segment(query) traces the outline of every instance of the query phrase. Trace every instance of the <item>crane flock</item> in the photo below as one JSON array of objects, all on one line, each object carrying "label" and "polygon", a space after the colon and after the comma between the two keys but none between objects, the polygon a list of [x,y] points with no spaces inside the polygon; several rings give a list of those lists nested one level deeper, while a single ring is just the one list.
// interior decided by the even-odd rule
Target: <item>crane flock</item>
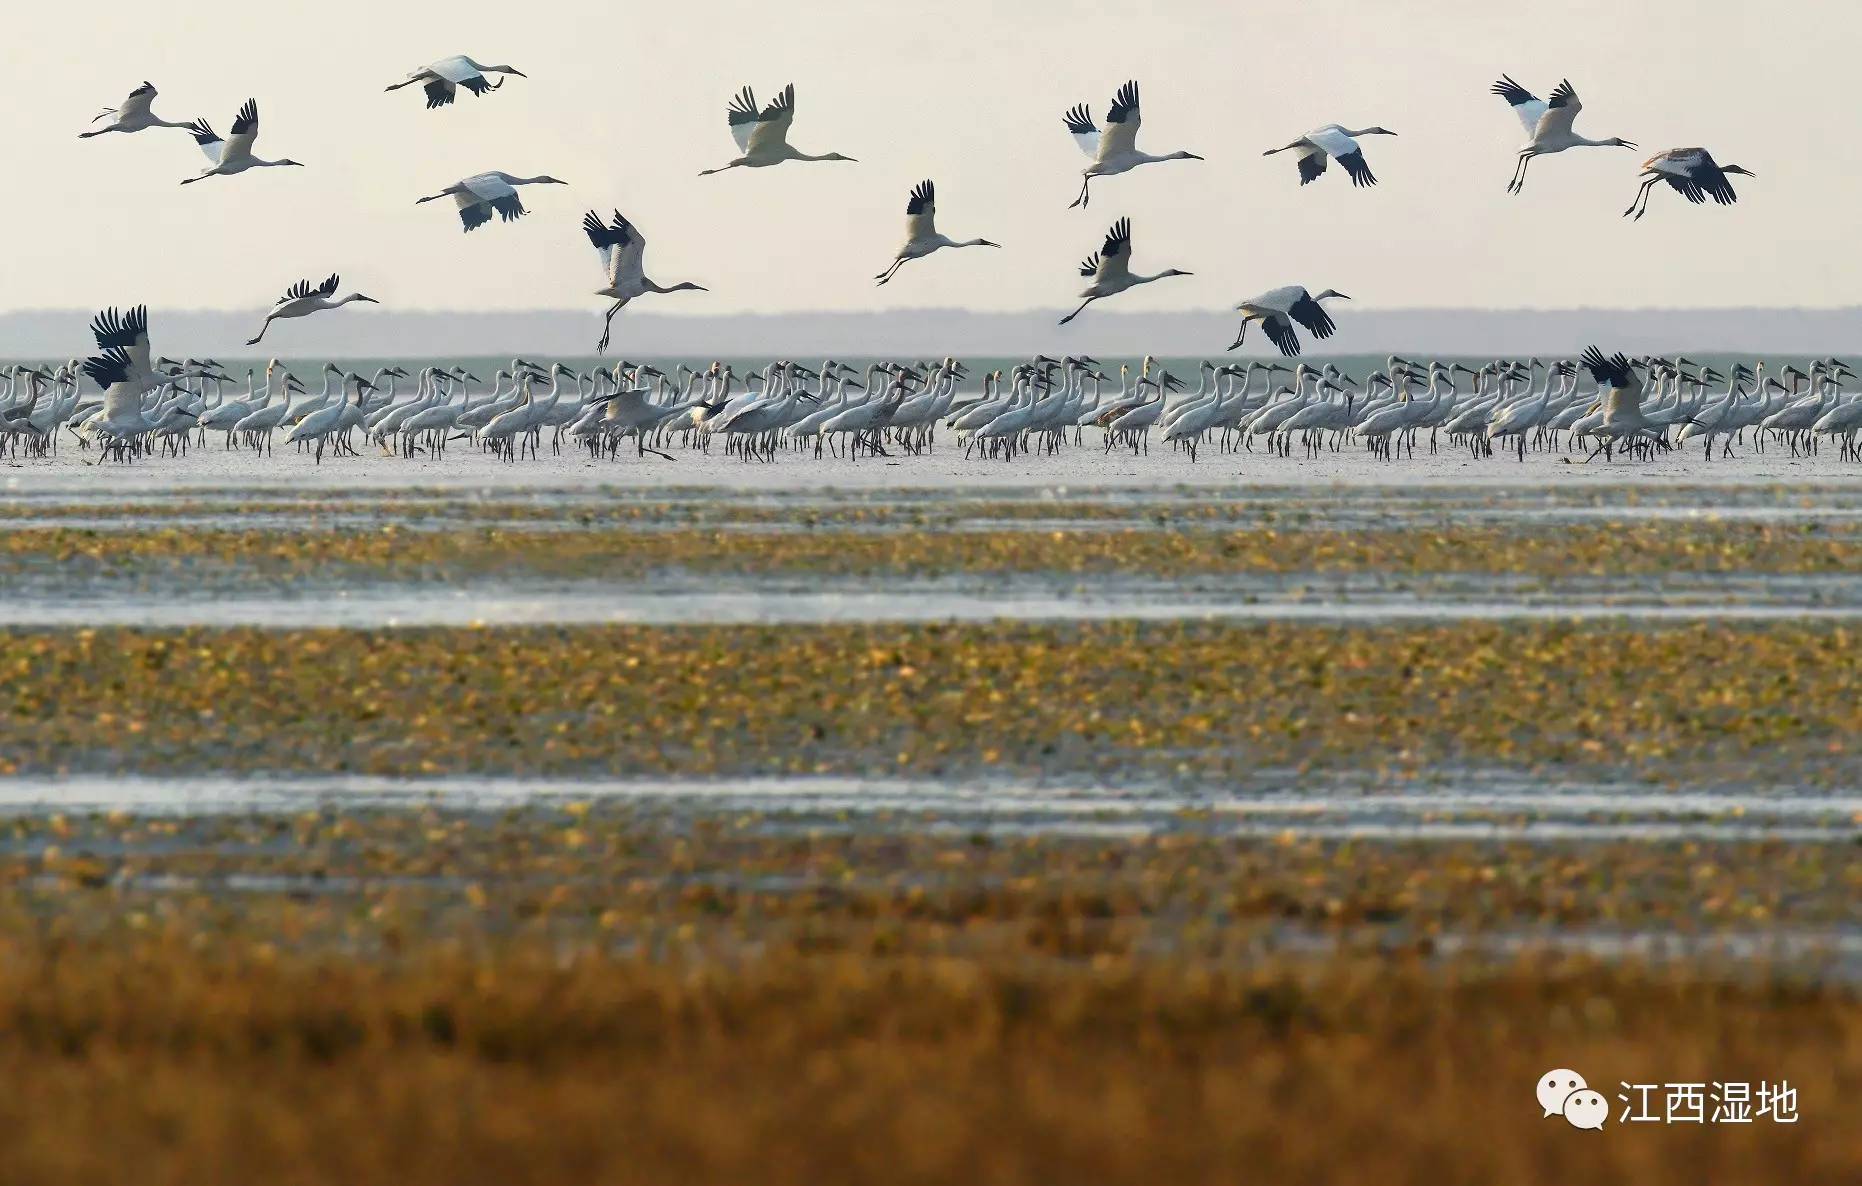
[{"label": "crane flock", "polygon": [[[0,369],[0,455],[29,459],[56,454],[63,434],[98,459],[127,462],[213,446],[270,457],[280,442],[322,461],[325,455],[442,458],[457,441],[508,462],[584,452],[592,459],[677,458],[676,450],[722,453],[749,462],[919,456],[936,452],[940,431],[967,462],[1005,461],[1082,449],[1144,457],[1157,445],[1195,461],[1205,449],[1290,459],[1297,440],[1306,459],[1355,448],[1384,461],[1452,448],[1479,460],[1508,453],[1640,459],[1697,445],[1706,461],[1730,458],[1735,447],[1811,458],[1831,443],[1842,460],[1862,461],[1862,393],[1844,388],[1855,372],[1835,358],[1769,373],[1764,360],[1720,369],[1684,358],[1609,356],[1593,345],[1579,359],[1462,361],[1387,358],[1381,367],[1355,377],[1334,364],[1201,361],[1195,388],[1152,356],[1114,368],[1090,356],[1036,357],[971,378],[970,367],[955,358],[871,362],[863,370],[831,357],[816,367],[785,359],[740,374],[732,361],[675,369],[625,361],[582,369],[515,358],[487,381],[456,366],[382,367],[367,376],[325,363],[315,392],[278,359],[246,373],[244,388],[214,359],[152,357],[147,311],[139,308],[100,312],[91,327],[99,353],[54,367],[18,365]],[[1287,288],[1243,306],[1273,334],[1312,317],[1327,294]],[[334,277],[298,299],[338,304]],[[604,236],[616,229],[589,216]]]},{"label": "crane flock", "polygon": [[[260,125],[256,99],[246,99],[224,139],[204,119],[180,124],[153,115],[156,87],[146,81],[115,107],[105,109],[81,137],[166,127],[190,130],[209,164],[182,184],[264,168],[300,165],[296,160],[264,160],[253,153]],[[1156,155],[1138,148],[1143,113],[1139,83],[1131,79],[1117,89],[1100,124],[1084,102],[1064,110],[1061,123],[1091,162],[1081,171],[1081,187],[1071,207],[1087,207],[1093,180],[1117,176],[1147,165],[1206,159],[1185,149]],[[766,105],[746,86],[726,104],[726,123],[739,155],[699,176],[799,162],[852,162],[857,159],[838,152],[810,155],[789,142],[797,112],[796,87],[790,82]],[[1518,152],[1508,191],[1520,193],[1532,160],[1579,147],[1636,147],[1624,138],[1589,139],[1574,130],[1583,105],[1568,79],[1543,100],[1506,74],[1490,87],[1518,117],[1529,140]],[[1642,219],[1653,187],[1664,180],[1691,203],[1738,201],[1728,176],[1754,176],[1741,165],[1719,165],[1705,148],[1667,150],[1643,162],[1636,197],[1624,215]],[[1320,178],[1334,161],[1359,189],[1378,185],[1359,140],[1398,133],[1381,126],[1354,128],[1329,122],[1282,146],[1264,150],[1267,156],[1292,151],[1302,187]],[[527,214],[518,187],[565,183],[550,175],[523,177],[491,170],[461,180],[415,204],[452,197],[466,233],[499,219],[511,223]],[[618,212],[613,229],[588,233],[603,254],[608,283],[597,293],[612,300],[597,351],[606,351],[616,312],[641,294],[702,289],[692,283],[660,289],[638,270],[638,234]],[[529,77],[512,65],[483,65],[467,55],[453,55],[416,70],[386,90],[422,84],[429,109],[450,106],[462,88],[481,98],[499,89],[512,77]],[[1131,220],[1119,218],[1082,272],[1093,279],[1082,296],[1088,304],[1164,277],[1191,274],[1176,269],[1145,277],[1130,272]],[[923,258],[943,248],[1001,245],[986,239],[952,240],[935,230],[935,182],[928,178],[913,189],[907,204],[907,241],[877,282],[890,283],[904,263]],[[1262,320],[1270,340],[1289,357],[1299,353],[1299,340],[1288,324],[1292,312],[1254,300],[1237,308],[1270,310]],[[1317,337],[1329,337],[1332,322],[1313,306],[1292,317]]]},{"label": "crane flock", "polygon": [[[774,461],[789,453],[848,458],[931,451],[941,426],[971,458],[1008,459],[1084,445],[1090,427],[1105,451],[1149,452],[1154,437],[1194,459],[1206,446],[1289,457],[1296,436],[1310,456],[1357,442],[1378,458],[1413,455],[1419,435],[1489,457],[1503,444],[1523,461],[1527,450],[1590,447],[1606,458],[1662,450],[1704,437],[1704,455],[1727,457],[1736,441],[1814,452],[1821,437],[1839,436],[1844,457],[1855,456],[1862,403],[1841,389],[1849,369],[1832,359],[1790,374],[1791,386],[1741,363],[1729,376],[1682,359],[1630,358],[1593,348],[1577,360],[1414,363],[1395,357],[1360,381],[1329,365],[1204,362],[1194,391],[1151,358],[1113,378],[1089,357],[1037,358],[983,375],[980,390],[959,391],[968,369],[955,360],[873,363],[861,380],[849,365],[830,359],[817,369],[786,361],[740,377],[725,361],[674,376],[631,362],[577,370],[513,360],[489,384],[456,368],[382,369],[370,378],[326,366],[322,393],[312,394],[275,359],[237,395],[228,371],[214,360],[151,360],[146,309],[104,310],[91,325],[99,353],[58,367],[11,367],[0,403],[0,449],[15,456],[50,453],[62,428],[106,458],[127,460],[202,446],[218,431],[224,447],[271,454],[274,433],[312,455],[357,454],[367,441],[389,456],[441,456],[462,438],[511,462],[572,443],[611,458],[631,439],[637,457],[722,446],[749,461]],[[156,87],[145,81],[80,136],[176,127],[191,133],[208,164],[182,184],[300,163],[258,157],[259,105],[247,98],[223,139],[205,120],[170,122],[153,114]],[[1144,115],[1137,81],[1119,86],[1099,123],[1083,102],[1064,110],[1061,123],[1088,159],[1073,208],[1088,206],[1094,181],[1155,164],[1206,159],[1186,149],[1153,155],[1137,146]],[[747,85],[726,104],[726,124],[739,155],[699,176],[799,162],[854,162],[841,152],[805,153],[790,142],[798,102],[792,83],[763,105]],[[1574,130],[1583,105],[1569,80],[1542,99],[1505,74],[1491,86],[1527,132],[1506,189],[1521,192],[1532,160],[1580,147],[1636,147],[1623,138],[1591,139]],[[711,291],[692,280],[662,286],[645,274],[645,235],[618,209],[607,220],[589,209],[580,227],[599,255],[607,310],[596,352],[608,350],[616,316],[641,295]],[[1285,359],[1302,354],[1302,336],[1330,341],[1339,329],[1324,303],[1350,299],[1338,290],[1281,285],[1239,302],[1236,350],[1253,322]],[[1693,204],[1737,202],[1729,177],[1754,175],[1699,148],[1678,148],[1643,161],[1628,216],[1640,220],[1662,181]],[[1397,132],[1328,122],[1263,155],[1294,154],[1301,187],[1321,179],[1334,162],[1357,189],[1378,185],[1360,141]],[[553,176],[484,171],[417,199],[416,205],[452,198],[464,232],[526,216],[521,187],[568,184]],[[1132,220],[1118,217],[1078,271],[1088,281],[1064,326],[1095,302],[1190,271],[1134,272]],[[429,110],[453,105],[460,89],[484,98],[524,72],[456,54],[414,71],[387,91],[420,84]],[[989,238],[952,239],[938,230],[936,181],[925,177],[907,195],[905,240],[875,282],[891,284],[905,265],[947,249],[1002,246]],[[291,284],[248,345],[260,344],[274,323],[373,301],[330,278]]]}]

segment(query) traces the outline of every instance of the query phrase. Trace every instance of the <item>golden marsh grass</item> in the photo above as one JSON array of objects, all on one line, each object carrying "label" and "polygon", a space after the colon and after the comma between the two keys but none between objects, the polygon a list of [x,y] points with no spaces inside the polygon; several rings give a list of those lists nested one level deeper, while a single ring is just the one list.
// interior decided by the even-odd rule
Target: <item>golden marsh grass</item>
[{"label": "golden marsh grass", "polygon": [[[1369,1164],[1388,1182],[1852,1182],[1862,1159],[1847,1112],[1862,1081],[1862,1000],[1813,966],[1607,963],[1554,955],[1440,960],[1429,943],[1437,929],[1561,923],[1698,927],[1689,902],[1769,903],[1775,920],[1808,925],[1854,902],[1854,870],[1780,845],[1348,845],[1194,840],[975,842],[906,832],[772,838],[744,819],[703,819],[669,830],[612,807],[571,804],[561,810],[344,812],[225,819],[35,818],[16,820],[0,878],[0,1069],[17,1088],[0,1096],[0,1180],[43,1182],[645,1183],[1360,1181]],[[1800,1091],[1797,1126],[1618,1128],[1586,1135],[1538,1114],[1531,1087],[1550,1066],[1580,1066],[1594,1082],[1786,1078]],[[1288,924],[1338,941],[1325,958],[1277,951],[1270,938]],[[306,878],[243,890],[215,880],[240,871]]]}]

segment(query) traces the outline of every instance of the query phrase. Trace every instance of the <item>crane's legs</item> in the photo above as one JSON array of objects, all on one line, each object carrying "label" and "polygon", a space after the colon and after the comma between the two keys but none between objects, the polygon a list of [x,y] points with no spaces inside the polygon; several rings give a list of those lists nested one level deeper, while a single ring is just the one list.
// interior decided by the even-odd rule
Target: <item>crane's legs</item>
[{"label": "crane's legs", "polygon": [[604,320],[604,330],[597,346],[597,354],[604,353],[610,342],[612,320],[621,310],[627,302],[619,299],[608,311]]},{"label": "crane's legs", "polygon": [[1662,178],[1657,177],[1645,180],[1637,194],[1636,199],[1624,213],[1625,217],[1634,214],[1634,219],[1638,221],[1646,214],[1647,205],[1652,189]]},{"label": "crane's legs", "polygon": [[1528,165],[1531,159],[1538,154],[1536,150],[1529,147],[1518,154],[1515,173],[1508,187],[1508,192],[1516,194],[1522,191]]}]

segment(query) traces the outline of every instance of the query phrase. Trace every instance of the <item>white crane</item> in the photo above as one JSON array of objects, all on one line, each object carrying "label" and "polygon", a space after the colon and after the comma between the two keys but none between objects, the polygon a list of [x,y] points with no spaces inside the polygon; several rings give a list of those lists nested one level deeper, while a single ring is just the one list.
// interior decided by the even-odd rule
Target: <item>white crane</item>
[{"label": "white crane", "polygon": [[[337,400],[307,414],[286,434],[286,444],[314,442],[315,463],[320,465],[322,454],[331,437],[344,427],[345,414],[351,407],[344,391],[339,390]],[[352,380],[356,383],[355,407],[359,408],[367,381],[360,376],[345,376],[345,386]]]},{"label": "white crane", "polygon": [[227,434],[227,447],[231,447],[236,423],[268,404],[270,400],[273,375],[282,365],[279,359],[273,357],[266,368],[264,390],[262,394],[257,390],[253,372],[248,371],[248,390],[244,399],[224,401],[199,416],[199,427],[203,430],[220,430]]},{"label": "white crane", "polygon": [[88,431],[99,436],[120,456],[128,456],[137,437],[165,424],[168,412],[152,419],[145,413],[142,403],[143,385],[133,373],[134,365],[130,356],[122,347],[112,347],[84,362],[82,370],[104,393],[101,411],[87,422]]},{"label": "white crane", "polygon": [[1082,173],[1082,187],[1079,195],[1069,208],[1080,208],[1088,205],[1090,181],[1094,178],[1123,174],[1141,165],[1176,160],[1204,160],[1200,156],[1185,150],[1158,156],[1143,152],[1136,147],[1136,138],[1142,122],[1138,83],[1129,80],[1116,94],[1108,110],[1104,131],[1094,125],[1086,104],[1078,104],[1063,115],[1063,122],[1079,148],[1094,161]]},{"label": "white crane", "polygon": [[1504,74],[1490,89],[1490,93],[1500,96],[1511,106],[1531,139],[1518,153],[1515,173],[1508,187],[1510,193],[1521,192],[1529,162],[1537,156],[1555,154],[1574,147],[1636,147],[1635,143],[1619,138],[1592,140],[1577,134],[1573,129],[1575,119],[1582,109],[1582,103],[1568,80],[1561,81],[1548,101],[1542,100]]},{"label": "white crane", "polygon": [[1646,212],[1648,199],[1654,186],[1665,181],[1691,203],[1700,204],[1710,198],[1720,205],[1731,205],[1737,201],[1737,195],[1727,179],[1729,173],[1753,178],[1755,174],[1737,164],[1719,165],[1705,148],[1693,147],[1667,150],[1643,162],[1640,188],[1634,201],[1624,214],[1640,221]]},{"label": "white crane", "polygon": [[1373,135],[1396,136],[1394,132],[1379,126],[1362,129],[1347,129],[1336,123],[1319,127],[1283,147],[1268,150],[1262,155],[1269,156],[1288,151],[1299,151],[1296,161],[1302,188],[1326,173],[1328,159],[1337,161],[1357,187],[1376,186],[1377,179],[1366,162],[1356,138]]},{"label": "white crane", "polygon": [[1603,440],[1587,458],[1587,462],[1601,451],[1608,462],[1617,443],[1654,431],[1653,427],[1641,411],[1645,385],[1626,356],[1620,353],[1608,359],[1593,344],[1585,352],[1580,360],[1599,386],[1603,407],[1601,421],[1586,428],[1586,432]]},{"label": "white crane", "polygon": [[1321,341],[1328,338],[1336,331],[1335,323],[1320,303],[1327,299],[1351,299],[1347,295],[1330,288],[1313,297],[1303,286],[1284,286],[1242,301],[1235,308],[1244,315],[1235,340],[1227,349],[1234,350],[1243,343],[1249,322],[1259,321],[1265,334],[1284,356],[1295,357],[1301,353],[1301,345],[1294,328],[1295,322]]},{"label": "white crane", "polygon": [[1089,257],[1080,265],[1079,274],[1093,280],[1082,292],[1083,303],[1058,323],[1063,325],[1069,323],[1093,302],[1125,291],[1133,287],[1172,277],[1193,275],[1186,271],[1171,268],[1153,275],[1136,275],[1131,272],[1131,228],[1129,218],[1120,218],[1108,231],[1100,251]]},{"label": "white crane", "polygon": [[927,178],[912,189],[906,209],[907,238],[890,267],[875,278],[880,286],[886,284],[906,262],[923,258],[941,249],[980,246],[1000,248],[1000,244],[981,238],[959,241],[953,240],[937,231],[935,225],[935,185]]},{"label": "white crane", "polygon": [[494,84],[487,76],[492,74],[527,77],[524,73],[509,65],[481,65],[466,55],[455,55],[439,60],[409,74],[404,81],[389,85],[385,90],[390,92],[417,83],[424,84],[428,110],[453,104],[458,88],[463,87],[478,97],[500,88],[506,79],[501,78]]},{"label": "white crane", "polygon": [[300,162],[291,159],[269,160],[256,157],[252,151],[259,131],[259,118],[255,100],[249,98],[236,115],[228,137],[221,139],[204,119],[197,120],[189,127],[196,141],[210,161],[209,167],[196,177],[183,180],[181,184],[186,185],[215,176],[230,176],[258,167],[302,167]]},{"label": "white crane", "polygon": [[381,303],[375,299],[355,291],[337,299],[335,295],[340,283],[340,275],[333,274],[314,288],[308,279],[298,281],[276,302],[266,317],[259,334],[248,341],[246,345],[256,345],[262,340],[271,323],[276,320],[301,318],[321,311],[331,310],[353,302]]},{"label": "white crane", "polygon": [[752,90],[747,86],[732,99],[727,109],[728,127],[741,155],[720,167],[701,171],[700,176],[707,176],[739,167],[758,168],[773,166],[789,161],[823,162],[832,161],[852,162],[856,159],[834,152],[818,156],[802,153],[788,143],[787,137],[795,115],[795,91],[792,82],[767,106],[759,109]]},{"label": "white crane", "polygon": [[646,293],[672,293],[682,291],[710,291],[703,286],[692,282],[682,282],[669,286],[660,286],[644,274],[645,241],[641,232],[618,211],[614,211],[612,224],[605,225],[592,209],[584,215],[583,229],[601,257],[606,284],[594,294],[613,299],[615,303],[607,312],[597,353],[604,352],[610,340],[612,320],[630,301]]},{"label": "white crane", "polygon": [[150,108],[158,93],[153,83],[146,81],[135,89],[116,107],[106,108],[93,119],[94,124],[109,118],[109,124],[79,134],[79,138],[90,138],[113,132],[132,133],[155,127],[162,127],[192,130],[192,124],[174,122],[158,118]]},{"label": "white crane", "polygon": [[567,185],[564,181],[549,175],[522,177],[495,170],[465,178],[435,194],[417,199],[417,205],[450,197],[454,199],[465,232],[470,232],[491,221],[495,213],[508,223],[528,214],[515,187],[536,184]]}]

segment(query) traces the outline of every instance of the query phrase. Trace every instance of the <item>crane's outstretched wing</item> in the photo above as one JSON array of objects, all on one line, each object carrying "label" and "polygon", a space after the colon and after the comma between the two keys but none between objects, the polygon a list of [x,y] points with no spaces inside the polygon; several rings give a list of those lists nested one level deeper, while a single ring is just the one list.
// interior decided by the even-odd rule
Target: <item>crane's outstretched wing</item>
[{"label": "crane's outstretched wing", "polygon": [[733,97],[727,109],[727,117],[730,131],[740,153],[747,153],[760,113],[753,91],[747,85],[739,94]]},{"label": "crane's outstretched wing", "polygon": [[340,283],[340,277],[335,273],[318,285],[313,285],[309,279],[301,280],[292,285],[275,304],[280,304],[314,296],[328,297],[334,295]]},{"label": "crane's outstretched wing", "polygon": [[223,153],[238,156],[250,154],[259,130],[259,118],[255,100],[249,98],[239,111],[232,125]]},{"label": "crane's outstretched wing", "polygon": [[1273,345],[1286,357],[1296,357],[1300,355],[1302,347],[1291,321],[1279,314],[1272,314],[1261,321],[1263,331]]},{"label": "crane's outstretched wing", "polygon": [[1633,381],[1629,360],[1620,352],[1613,357],[1606,358],[1598,347],[1590,345],[1579,360],[1600,386],[1614,389],[1631,385]]},{"label": "crane's outstretched wing", "polygon": [[1129,80],[1116,94],[1107,114],[1107,122],[1099,147],[1099,159],[1107,159],[1117,154],[1134,150],[1136,138],[1142,121],[1138,83]]},{"label": "crane's outstretched wing", "polygon": [[1667,169],[1663,170],[1665,180],[1691,202],[1702,203],[1710,197],[1718,204],[1729,205],[1737,202],[1737,196],[1723,170],[1705,148],[1673,149],[1667,156],[1672,166],[1680,171],[1680,175]]},{"label": "crane's outstretched wing", "polygon": [[501,177],[487,173],[467,178],[461,184],[481,203],[497,213],[503,221],[509,222],[524,217],[527,212],[516,189]]},{"label": "crane's outstretched wing", "polygon": [[206,157],[209,163],[216,165],[222,160],[225,142],[204,119],[197,119],[188,127],[197,145]]},{"label": "crane's outstretched wing", "polygon": [[643,233],[617,210],[612,213],[610,230],[621,238],[613,264],[617,278],[636,284],[644,278],[644,256],[646,245]]},{"label": "crane's outstretched wing", "polygon": [[453,194],[464,232],[470,232],[490,221],[492,217],[492,209],[489,203],[484,202],[468,192]]},{"label": "crane's outstretched wing", "polygon": [[1126,275],[1129,271],[1131,244],[1131,228],[1129,217],[1118,219],[1109,229],[1098,256],[1096,275],[1100,280]]},{"label": "crane's outstretched wing", "polygon": [[1324,128],[1308,134],[1307,140],[1339,163],[1352,179],[1354,186],[1367,187],[1377,185],[1377,180],[1365,161],[1360,147],[1354,139],[1335,128]]},{"label": "crane's outstretched wing", "polygon": [[1563,80],[1553,92],[1545,112],[1541,117],[1534,132],[1535,138],[1570,133],[1577,114],[1582,110],[1582,103],[1568,80]]},{"label": "crane's outstretched wing", "polygon": [[443,78],[436,77],[427,82],[423,88],[426,98],[426,105],[429,110],[452,104],[456,96],[456,86]]},{"label": "crane's outstretched wing", "polygon": [[[456,55],[433,63],[428,69],[439,78],[458,87],[463,87],[476,95],[482,95],[497,88],[502,83],[492,83],[478,68],[462,55]],[[450,89],[447,101],[451,101]]]},{"label": "crane's outstretched wing", "polygon": [[636,279],[643,275],[644,238],[624,216],[615,210],[611,224],[605,225],[592,209],[584,215],[583,229],[600,256],[610,286],[618,288],[624,280]]},{"label": "crane's outstretched wing", "polygon": [[787,85],[781,93],[759,113],[750,137],[750,148],[745,151],[754,154],[759,148],[785,143],[795,115],[795,90],[792,83]]},{"label": "crane's outstretched wing", "polygon": [[933,181],[926,179],[912,189],[907,208],[907,240],[915,241],[935,235],[935,190]]},{"label": "crane's outstretched wing", "polygon": [[157,90],[151,82],[145,82],[133,90],[116,109],[119,118],[142,117],[148,115],[153,101],[157,94]]},{"label": "crane's outstretched wing", "polygon": [[99,388],[107,391],[111,388],[127,381],[132,363],[126,352],[120,347],[106,348],[98,355],[86,359],[81,365],[81,369]]},{"label": "crane's outstretched wing", "polygon": [[1544,101],[1505,74],[1491,86],[1490,92],[1504,99],[1512,108],[1528,136],[1533,135],[1548,106]]},{"label": "crane's outstretched wing", "polygon": [[90,329],[100,350],[126,349],[147,336],[147,306],[139,305],[122,312],[113,307],[100,311],[92,321]]},{"label": "crane's outstretched wing", "polygon": [[1317,300],[1308,295],[1303,295],[1298,301],[1294,302],[1288,311],[1288,315],[1316,337],[1322,339],[1332,336],[1336,329],[1335,323]]},{"label": "crane's outstretched wing", "polygon": [[1063,122],[1071,135],[1082,152],[1089,157],[1097,156],[1102,133],[1098,126],[1094,124],[1086,104],[1078,104],[1063,114]]},{"label": "crane's outstretched wing", "polygon": [[1301,185],[1305,186],[1323,176],[1327,169],[1329,159],[1327,153],[1316,145],[1308,143],[1300,150],[1300,154],[1296,159]]},{"label": "crane's outstretched wing", "polygon": [[1341,167],[1345,169],[1356,187],[1369,187],[1377,185],[1377,179],[1365,160],[1362,151],[1358,150],[1336,158]]}]

